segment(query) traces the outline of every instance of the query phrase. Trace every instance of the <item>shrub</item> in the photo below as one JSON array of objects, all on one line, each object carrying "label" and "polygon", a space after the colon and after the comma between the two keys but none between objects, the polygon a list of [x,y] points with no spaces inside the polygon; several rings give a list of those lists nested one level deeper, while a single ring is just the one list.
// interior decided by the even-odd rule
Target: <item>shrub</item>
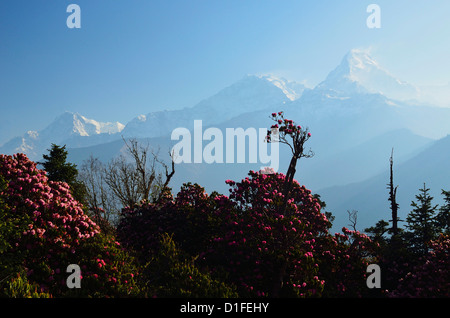
[{"label": "shrub", "polygon": [[191,257],[187,255],[177,247],[171,235],[163,234],[160,241],[161,247],[152,260],[147,265],[142,276],[151,284],[148,287],[150,293],[155,297],[181,297],[185,298],[202,297],[209,297],[222,298],[237,297],[237,293],[233,289],[222,282],[212,278],[208,273],[201,272],[195,265],[195,258]]},{"label": "shrub", "polygon": [[387,293],[391,297],[450,297],[450,258],[449,254],[450,248],[450,239],[449,235],[441,235],[439,238],[429,243],[429,252],[419,260],[418,264],[400,280],[396,289]]},{"label": "shrub", "polygon": [[[36,163],[32,162],[23,153],[12,156],[0,155],[0,176],[5,180],[0,195],[4,207],[0,216],[2,233],[2,271],[9,274],[22,270],[26,272],[27,280],[32,284],[38,284],[41,290],[56,296],[114,296],[129,295],[133,281],[130,277],[134,270],[132,259],[121,249],[116,244],[115,240],[100,233],[99,227],[84,213],[82,204],[73,199],[68,183],[49,181],[45,172],[36,168]],[[78,264],[82,270],[83,281],[81,290],[69,290],[66,285],[66,269],[69,264]],[[98,267],[98,259],[106,260],[102,267]],[[130,282],[129,288],[124,286]]]},{"label": "shrub", "polygon": [[12,298],[51,298],[51,294],[39,291],[39,288],[37,284],[30,284],[26,278],[23,274],[18,273],[14,278],[9,281],[6,286],[0,294],[7,297]]},{"label": "shrub", "polygon": [[128,207],[123,209],[117,231],[117,235],[120,242],[126,247],[135,251],[139,256],[143,264],[154,256],[161,247],[161,235],[167,233],[171,234],[181,249],[190,255],[195,256],[204,251],[210,243],[210,238],[217,229],[215,217],[213,213],[215,201],[207,194],[203,188],[196,184],[188,184],[183,185],[176,198],[168,196],[155,203],[151,203],[146,201],[132,208]]},{"label": "shrub", "polygon": [[[349,295],[354,296],[361,294],[361,288],[365,287],[365,273],[370,239],[361,233],[349,231],[333,236],[328,233],[330,223],[321,211],[320,202],[304,187],[294,181],[287,201],[281,191],[285,183],[285,174],[268,175],[251,171],[248,177],[240,182],[226,181],[231,187],[229,197],[215,193],[208,195],[200,185],[185,184],[175,198],[169,198],[156,203],[146,203],[124,210],[118,229],[118,238],[126,246],[140,253],[141,262],[146,262],[155,258],[162,247],[160,237],[166,233],[170,234],[179,249],[195,260],[194,265],[203,273],[208,273],[215,279],[237,287],[238,296],[261,296],[309,297]],[[341,284],[333,288],[332,283]],[[358,289],[350,291],[356,285]]]}]

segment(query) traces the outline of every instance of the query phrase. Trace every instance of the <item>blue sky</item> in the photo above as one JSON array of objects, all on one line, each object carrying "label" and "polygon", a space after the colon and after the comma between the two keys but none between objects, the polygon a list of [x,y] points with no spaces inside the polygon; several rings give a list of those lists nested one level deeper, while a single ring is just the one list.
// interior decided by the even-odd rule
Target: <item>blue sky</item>
[{"label": "blue sky", "polygon": [[[0,144],[14,135],[19,135],[28,130],[41,130],[64,111],[72,111],[100,121],[118,121],[125,123],[137,116],[156,110],[190,107],[248,74],[264,74],[269,73],[315,86],[339,63],[346,52],[353,48],[370,48],[372,56],[395,76],[416,84],[438,84],[450,82],[450,21],[450,0],[371,1],[351,0],[332,1],[270,0],[72,0],[1,0],[0,6]],[[72,2],[81,7],[81,29],[70,29],[66,27],[67,7]],[[377,3],[381,9],[381,29],[370,29],[366,27],[367,5]]]}]

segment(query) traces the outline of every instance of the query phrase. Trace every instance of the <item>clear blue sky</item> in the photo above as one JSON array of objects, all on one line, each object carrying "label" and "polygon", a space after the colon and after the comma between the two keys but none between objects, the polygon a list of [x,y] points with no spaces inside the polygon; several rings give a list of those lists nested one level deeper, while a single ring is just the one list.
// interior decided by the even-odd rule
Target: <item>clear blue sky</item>
[{"label": "clear blue sky", "polygon": [[[247,75],[271,73],[314,86],[336,67],[346,52],[353,48],[371,48],[372,56],[398,77],[416,84],[434,84],[450,82],[450,0],[396,0],[384,1],[339,0],[141,0],[0,0],[0,135],[0,144],[7,135],[19,135],[28,130],[41,130],[66,109],[100,121],[118,121],[125,123],[137,115],[156,110],[189,107]],[[81,6],[81,29],[70,29],[66,27],[67,7],[71,2]],[[377,3],[381,9],[381,29],[370,29],[366,27],[367,5]]]}]

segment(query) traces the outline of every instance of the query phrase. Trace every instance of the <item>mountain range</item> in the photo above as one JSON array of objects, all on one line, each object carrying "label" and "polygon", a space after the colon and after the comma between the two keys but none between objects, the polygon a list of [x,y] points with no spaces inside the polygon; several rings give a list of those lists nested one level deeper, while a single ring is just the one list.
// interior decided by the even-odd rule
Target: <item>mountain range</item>
[{"label": "mountain range", "polygon": [[[124,150],[123,138],[137,138],[160,150],[161,157],[169,161],[168,152],[177,141],[171,140],[170,134],[177,127],[193,128],[194,120],[202,119],[204,129],[215,126],[225,133],[226,128],[269,128],[272,122],[269,116],[272,112],[284,111],[286,116],[302,126],[308,126],[312,135],[306,146],[311,148],[316,155],[312,158],[299,160],[296,179],[321,196],[327,204],[327,209],[336,216],[335,228],[348,225],[346,211],[357,209],[361,215],[358,220],[359,230],[372,225],[381,218],[389,219],[386,184],[388,180],[389,156],[394,148],[396,175],[395,179],[399,186],[398,192],[401,211],[407,213],[410,202],[424,182],[432,186],[435,196],[439,197],[440,189],[450,189],[450,136],[450,108],[439,107],[429,103],[430,96],[419,87],[396,78],[378,64],[367,52],[360,50],[351,50],[323,81],[312,89],[295,82],[269,75],[260,76],[249,75],[193,106],[177,110],[151,112],[137,117],[127,123],[105,123],[85,118],[79,114],[67,112],[58,117],[47,128],[38,132],[30,131],[19,137],[14,138],[0,147],[0,153],[25,152],[32,160],[39,160],[51,143],[66,144],[69,149],[69,159],[79,165],[92,154],[105,162]],[[176,165],[176,172],[171,184],[175,192],[184,181],[196,182],[205,187],[208,192],[215,190],[222,193],[227,193],[226,179],[240,180],[251,170],[259,170],[261,164],[209,164],[205,163],[183,164]],[[290,158],[289,147],[280,144],[280,172],[286,172]]]},{"label": "mountain range", "polygon": [[47,148],[50,148],[51,143],[60,144],[65,144],[69,147],[84,146],[92,144],[96,144],[108,141],[117,138],[118,134],[123,130],[125,126],[118,122],[113,123],[109,122],[99,122],[85,117],[77,113],[65,112],[56,118],[51,124],[41,131],[27,131],[24,135],[16,137],[5,143],[0,149],[0,153],[10,154],[19,152],[26,153],[29,158],[35,160],[41,159]]}]

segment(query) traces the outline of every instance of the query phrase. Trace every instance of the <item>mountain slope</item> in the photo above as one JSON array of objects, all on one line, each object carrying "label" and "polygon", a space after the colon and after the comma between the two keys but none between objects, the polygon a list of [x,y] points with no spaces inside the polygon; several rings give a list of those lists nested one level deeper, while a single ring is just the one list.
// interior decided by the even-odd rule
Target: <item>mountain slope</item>
[{"label": "mountain slope", "polygon": [[285,103],[295,99],[299,98],[306,89],[303,85],[293,82],[271,76],[260,76],[248,75],[242,79],[192,107],[179,110],[153,112],[146,115],[141,115],[129,122],[123,130],[123,135],[127,137],[155,137],[170,134],[172,130],[178,127],[192,128],[194,120],[203,120],[204,125],[214,125],[225,121],[242,114],[268,108],[279,108]]},{"label": "mountain slope", "polygon": [[[362,229],[373,224],[381,218],[389,219],[386,184],[388,180],[388,160],[393,146],[395,150],[395,181],[399,186],[400,213],[407,212],[410,202],[425,180],[439,197],[440,187],[447,187],[448,151],[450,147],[443,137],[450,133],[450,109],[409,103],[404,99],[414,99],[418,91],[414,86],[396,79],[376,63],[367,53],[352,50],[321,84],[313,89],[307,89],[299,84],[269,76],[248,76],[192,107],[179,110],[154,112],[140,116],[129,122],[123,129],[117,124],[101,124],[78,115],[65,114],[42,132],[30,132],[7,143],[0,149],[1,153],[25,152],[33,159],[38,159],[52,143],[67,144],[69,149],[69,160],[79,165],[92,154],[105,162],[124,151],[122,135],[128,138],[138,137],[155,149],[160,149],[161,159],[169,160],[168,153],[175,142],[170,137],[172,130],[178,127],[192,129],[194,120],[203,119],[203,132],[210,126],[220,129],[224,136],[227,128],[241,128],[267,129],[273,123],[268,116],[273,112],[284,111],[286,116],[303,126],[308,126],[312,135],[306,146],[316,152],[312,159],[303,158],[298,162],[296,179],[314,192],[321,194],[331,212],[335,213],[337,226],[348,225],[346,209],[360,210],[358,227]],[[171,185],[176,193],[183,182],[196,182],[205,187],[208,192],[215,191],[227,193],[226,179],[241,180],[249,170],[259,170],[263,163],[249,163],[247,159],[245,163],[225,163],[221,164],[193,163],[177,165]],[[279,172],[285,173],[291,157],[289,147],[280,144]],[[429,147],[423,158],[416,154],[429,145],[431,139],[443,139]],[[203,140],[203,147],[210,142]]]},{"label": "mountain slope", "polygon": [[397,164],[401,163],[413,156],[430,144],[433,140],[425,137],[419,136],[406,129],[400,129],[384,133],[351,148],[340,151],[331,156],[325,156],[318,152],[313,159],[303,163],[303,168],[299,171],[298,178],[301,180],[306,180],[310,187],[314,189],[319,189],[332,186],[360,182],[376,175],[385,170],[387,160],[393,148],[394,150]]},{"label": "mountain slope", "polygon": [[[404,221],[411,208],[410,204],[418,193],[418,189],[426,183],[435,199],[435,203],[442,203],[441,189],[450,190],[450,135],[437,141],[412,158],[398,165],[394,153],[394,184],[398,185],[397,198],[399,205],[399,217]],[[358,210],[358,230],[374,225],[380,219],[390,220],[390,214],[387,185],[389,181],[389,170],[388,156],[386,156],[386,170],[379,174],[362,182],[322,189],[318,191],[322,198],[327,204],[327,208],[336,216],[335,227],[337,229],[348,224],[346,210]]]},{"label": "mountain slope", "polygon": [[[299,160],[296,178],[314,191],[333,185],[340,185],[365,180],[384,170],[392,148],[394,146],[397,163],[406,160],[429,144],[431,138],[437,138],[449,132],[450,109],[411,105],[405,102],[393,100],[381,94],[364,91],[358,92],[341,86],[341,97],[332,96],[321,87],[303,90],[300,97],[288,98],[285,80],[282,85],[271,78],[249,76],[189,109],[171,112],[152,113],[152,119],[148,116],[140,118],[142,122],[142,136],[162,135],[161,137],[148,139],[150,144],[161,148],[162,153],[167,153],[176,142],[169,139],[172,129],[179,126],[189,128],[193,126],[193,120],[205,118],[203,124],[203,131],[209,126],[214,126],[225,134],[226,128],[268,128],[272,123],[268,115],[275,111],[285,110],[286,117],[295,120],[298,124],[309,127],[312,135],[306,146],[315,152],[315,157]],[[257,170],[261,167],[261,163],[227,164],[190,164],[177,165],[177,172],[173,180],[174,190],[185,181],[197,182],[210,191],[228,191],[223,180],[243,178],[250,169]],[[290,157],[289,149],[281,144],[279,172],[286,172]],[[378,67],[370,57],[359,58],[358,67],[364,68]],[[352,68],[342,68],[341,78],[351,78]],[[347,54],[343,61],[349,65],[357,62],[349,62],[356,54]],[[334,83],[330,74],[326,83],[331,86],[340,84]],[[253,105],[249,107],[232,109],[236,105]],[[82,150],[75,150],[78,158],[82,158]],[[104,158],[104,153],[112,153],[110,150],[98,154]],[[146,135],[145,130],[154,129]],[[129,136],[140,136],[131,132]],[[96,151],[92,147],[87,152]],[[203,141],[203,147],[209,142]],[[255,103],[259,100],[267,101]]]},{"label": "mountain slope", "polygon": [[316,88],[331,96],[338,97],[344,97],[351,93],[377,93],[396,100],[415,100],[420,98],[420,90],[412,84],[397,79],[379,65],[368,53],[362,50],[354,49],[345,55],[342,61],[327,77],[323,82],[319,84]]},{"label": "mountain slope", "polygon": [[60,144],[66,144],[69,148],[80,144],[79,141],[81,137],[85,142],[91,137],[98,136],[103,138],[95,139],[90,139],[89,142],[96,140],[100,142],[107,140],[109,136],[116,134],[123,130],[124,125],[118,122],[113,123],[109,122],[99,122],[85,117],[77,113],[65,112],[54,120],[51,124],[41,131],[29,131],[22,136],[14,138],[0,147],[0,153],[10,154],[20,152],[26,153],[32,160],[39,160],[48,147],[50,148],[51,143]]}]

